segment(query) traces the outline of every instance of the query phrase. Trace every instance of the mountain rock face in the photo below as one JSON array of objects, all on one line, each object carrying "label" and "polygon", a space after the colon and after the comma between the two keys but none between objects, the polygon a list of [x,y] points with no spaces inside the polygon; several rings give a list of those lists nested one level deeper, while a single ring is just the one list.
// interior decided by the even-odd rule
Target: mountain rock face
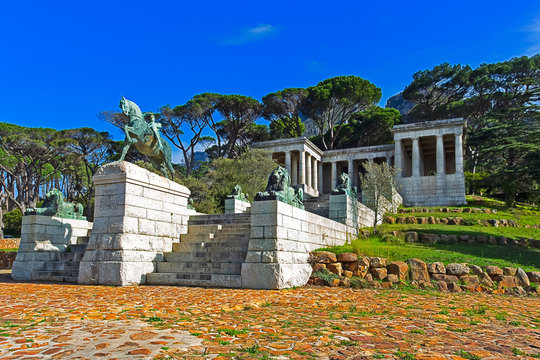
[{"label": "mountain rock face", "polygon": [[403,97],[403,93],[401,92],[389,98],[386,103],[385,108],[394,108],[398,110],[402,115],[407,115],[410,111],[415,105],[415,103],[404,99]]}]

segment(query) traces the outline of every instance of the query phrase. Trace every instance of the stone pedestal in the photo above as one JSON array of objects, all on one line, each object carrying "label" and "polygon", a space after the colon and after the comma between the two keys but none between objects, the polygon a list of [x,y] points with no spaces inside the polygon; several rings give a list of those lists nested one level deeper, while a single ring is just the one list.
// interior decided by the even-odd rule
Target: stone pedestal
[{"label": "stone pedestal", "polygon": [[69,247],[78,243],[78,239],[88,237],[93,224],[85,220],[71,219],[56,217],[37,215],[27,215],[22,218],[21,239],[17,254],[12,270],[12,278],[18,280],[32,280],[32,274],[34,270],[42,269],[46,262],[56,261],[58,257],[58,253],[69,251]]},{"label": "stone pedestal", "polygon": [[260,289],[280,289],[305,285],[310,277],[312,269],[309,263],[309,252],[318,248],[343,244],[352,237],[353,228],[276,200],[266,200],[252,202],[251,219],[251,235],[246,259],[242,266],[241,275],[243,288]]},{"label": "stone pedestal", "polygon": [[329,209],[329,218],[333,220],[344,224],[355,229],[373,226],[374,218],[375,214],[374,211],[363,204],[358,202],[355,198],[345,194],[330,194]]},{"label": "stone pedestal", "polygon": [[247,212],[251,208],[251,204],[249,202],[236,199],[237,198],[228,198],[226,199],[225,200],[225,214],[229,214],[242,213]]},{"label": "stone pedestal", "polygon": [[179,235],[187,232],[188,211],[187,203],[190,192],[186,187],[127,162],[114,162],[106,165],[99,169],[93,179],[96,189],[93,231],[86,252],[80,266],[79,284],[133,285],[146,283],[146,274],[154,271],[156,262],[161,260],[164,252],[171,252],[173,242],[179,242]]}]

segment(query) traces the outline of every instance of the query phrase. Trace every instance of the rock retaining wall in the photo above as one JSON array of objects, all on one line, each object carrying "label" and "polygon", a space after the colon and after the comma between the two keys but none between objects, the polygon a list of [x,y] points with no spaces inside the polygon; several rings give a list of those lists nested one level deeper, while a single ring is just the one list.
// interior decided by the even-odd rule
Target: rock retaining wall
[{"label": "rock retaining wall", "polygon": [[1,270],[5,270],[12,269],[12,268],[17,252],[13,251],[0,251],[0,268]]},{"label": "rock retaining wall", "polygon": [[441,243],[461,243],[498,245],[505,246],[509,245],[514,246],[540,248],[540,240],[521,238],[518,239],[508,238],[504,236],[482,235],[471,235],[467,234],[461,235],[451,235],[427,233],[418,233],[414,231],[410,231],[403,233],[399,231],[393,231],[391,235],[398,237],[404,236],[406,242],[411,243],[424,243],[428,244]]},{"label": "rock retaining wall", "polygon": [[395,285],[407,283],[417,287],[437,289],[441,291],[450,291],[454,292],[467,291],[483,291],[495,293],[504,293],[508,291],[519,294],[531,293],[539,295],[539,286],[534,284],[540,283],[540,271],[532,272],[526,272],[520,268],[488,266],[484,268],[474,265],[451,263],[446,265],[441,262],[426,263],[419,259],[410,259],[405,262],[401,261],[388,262],[386,258],[372,257],[359,257],[353,253],[335,254],[324,251],[310,253],[310,261],[312,265],[313,273],[309,283],[318,285],[391,288]]}]

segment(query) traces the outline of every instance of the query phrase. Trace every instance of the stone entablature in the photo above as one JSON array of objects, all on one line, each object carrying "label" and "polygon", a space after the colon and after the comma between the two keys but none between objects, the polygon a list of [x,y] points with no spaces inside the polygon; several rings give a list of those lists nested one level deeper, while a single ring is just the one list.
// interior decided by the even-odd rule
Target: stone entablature
[{"label": "stone entablature", "polygon": [[282,164],[291,174],[292,185],[302,187],[305,193],[314,196],[330,193],[335,186],[340,173],[348,173],[353,186],[360,186],[360,175],[363,171],[362,162],[367,161],[386,162],[396,167],[398,180],[402,187],[400,191],[405,205],[414,206],[456,205],[465,203],[465,191],[463,171],[463,150],[462,135],[465,122],[462,118],[457,118],[393,126],[392,130],[394,134],[395,144],[382,145],[325,151],[321,150],[305,137],[278,140],[255,143],[253,147],[265,149],[272,153],[272,157]]}]

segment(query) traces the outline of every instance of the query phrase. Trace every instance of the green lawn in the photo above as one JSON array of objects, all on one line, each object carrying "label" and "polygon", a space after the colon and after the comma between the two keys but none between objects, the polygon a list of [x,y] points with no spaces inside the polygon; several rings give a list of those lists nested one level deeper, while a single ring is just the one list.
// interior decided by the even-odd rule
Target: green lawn
[{"label": "green lawn", "polygon": [[418,258],[428,263],[438,261],[445,263],[467,263],[482,266],[494,265],[502,267],[520,267],[527,271],[540,271],[540,250],[536,249],[507,246],[502,246],[479,244],[409,244],[409,243],[397,245],[384,242],[374,235],[368,238],[356,240],[351,244],[337,247],[322,249],[336,253],[353,252],[363,256],[373,256],[386,258],[390,261],[395,261],[399,260],[404,261],[410,258]]}]

